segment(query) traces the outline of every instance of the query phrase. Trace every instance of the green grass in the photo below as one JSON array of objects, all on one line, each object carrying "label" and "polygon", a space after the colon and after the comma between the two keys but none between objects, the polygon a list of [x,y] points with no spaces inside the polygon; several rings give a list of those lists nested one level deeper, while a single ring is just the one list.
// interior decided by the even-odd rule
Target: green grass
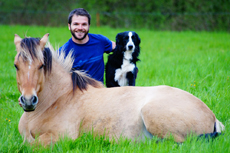
[{"label": "green grass", "polygon": [[[137,81],[137,86],[151,86],[164,84],[180,88],[193,94],[205,102],[208,106],[215,114],[220,121],[226,126],[225,134],[209,142],[202,140],[196,141],[195,137],[190,137],[182,144],[173,143],[173,140],[164,140],[157,143],[155,139],[140,143],[135,143],[128,140],[122,139],[117,143],[110,142],[102,137],[93,138],[91,134],[86,134],[74,141],[70,140],[66,138],[60,141],[51,148],[46,148],[31,146],[27,143],[23,144],[23,140],[18,131],[18,123],[23,110],[19,107],[17,99],[20,95],[17,88],[15,74],[15,70],[13,65],[14,57],[16,53],[13,41],[15,33],[21,36],[41,37],[46,33],[50,33],[49,40],[53,46],[60,46],[66,42],[70,37],[70,33],[67,26],[58,28],[52,27],[23,26],[16,26],[0,25],[0,31],[1,35],[0,40],[0,106],[0,152],[93,152],[176,152],[174,153],[183,152],[230,152],[230,139],[229,135],[230,127],[230,113],[229,109],[230,95],[230,34],[223,32],[178,32],[139,30],[131,29],[114,29],[107,27],[103,27],[99,28],[91,27],[90,32],[103,34],[115,42],[116,33],[128,30],[135,30],[139,35],[141,39],[141,52],[140,57],[141,61],[137,64],[139,71]],[[104,59],[107,60],[106,54]]]}]

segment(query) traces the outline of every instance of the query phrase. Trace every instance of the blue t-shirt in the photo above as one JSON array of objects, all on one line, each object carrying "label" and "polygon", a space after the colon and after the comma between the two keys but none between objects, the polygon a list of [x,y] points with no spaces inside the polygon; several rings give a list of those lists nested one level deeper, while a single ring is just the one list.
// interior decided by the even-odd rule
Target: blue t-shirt
[{"label": "blue t-shirt", "polygon": [[63,46],[59,48],[59,52],[60,51],[64,49],[65,55],[69,55],[68,54],[72,49],[73,51],[73,55],[72,55],[75,60],[74,61],[72,68],[78,70],[83,70],[93,78],[103,83],[104,70],[104,66],[103,53],[110,53],[112,50],[112,42],[106,37],[102,35],[96,34],[90,34],[89,32],[88,37],[89,35],[89,40],[87,43],[83,44],[78,44],[74,42],[73,41],[71,37],[68,42],[66,42]]}]

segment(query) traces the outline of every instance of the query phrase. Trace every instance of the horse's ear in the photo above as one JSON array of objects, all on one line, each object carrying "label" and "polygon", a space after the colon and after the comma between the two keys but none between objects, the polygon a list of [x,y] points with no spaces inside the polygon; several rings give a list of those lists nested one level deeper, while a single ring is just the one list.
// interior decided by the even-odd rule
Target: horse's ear
[{"label": "horse's ear", "polygon": [[40,42],[40,46],[42,50],[43,50],[48,40],[49,33],[45,34],[41,39]]},{"label": "horse's ear", "polygon": [[20,44],[22,39],[20,37],[20,35],[19,37],[16,33],[14,39],[14,41],[15,47],[16,45],[16,50],[19,51],[20,49]]}]

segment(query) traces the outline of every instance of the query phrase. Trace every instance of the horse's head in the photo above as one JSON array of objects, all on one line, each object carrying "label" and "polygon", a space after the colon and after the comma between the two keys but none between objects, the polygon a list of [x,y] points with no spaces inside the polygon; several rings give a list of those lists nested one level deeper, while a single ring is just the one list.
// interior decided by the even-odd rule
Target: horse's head
[{"label": "horse's head", "polygon": [[35,110],[36,107],[38,102],[38,96],[37,98],[38,93],[42,90],[43,85],[45,76],[44,69],[44,51],[45,45],[48,39],[49,34],[44,35],[42,39],[34,38],[25,38],[23,39],[19,37],[19,36],[15,34],[14,42],[16,47],[17,53],[14,63],[16,70],[16,76],[18,88],[21,94],[19,101],[25,111],[31,111]]}]

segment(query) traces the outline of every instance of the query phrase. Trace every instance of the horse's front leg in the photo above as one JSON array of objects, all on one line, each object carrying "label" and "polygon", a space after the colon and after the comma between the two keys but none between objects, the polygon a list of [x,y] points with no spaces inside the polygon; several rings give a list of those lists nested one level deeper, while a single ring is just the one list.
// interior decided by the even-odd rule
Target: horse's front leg
[{"label": "horse's front leg", "polygon": [[51,133],[45,133],[41,135],[36,138],[34,143],[38,143],[44,145],[42,146],[46,146],[54,143],[58,140],[58,137]]}]

